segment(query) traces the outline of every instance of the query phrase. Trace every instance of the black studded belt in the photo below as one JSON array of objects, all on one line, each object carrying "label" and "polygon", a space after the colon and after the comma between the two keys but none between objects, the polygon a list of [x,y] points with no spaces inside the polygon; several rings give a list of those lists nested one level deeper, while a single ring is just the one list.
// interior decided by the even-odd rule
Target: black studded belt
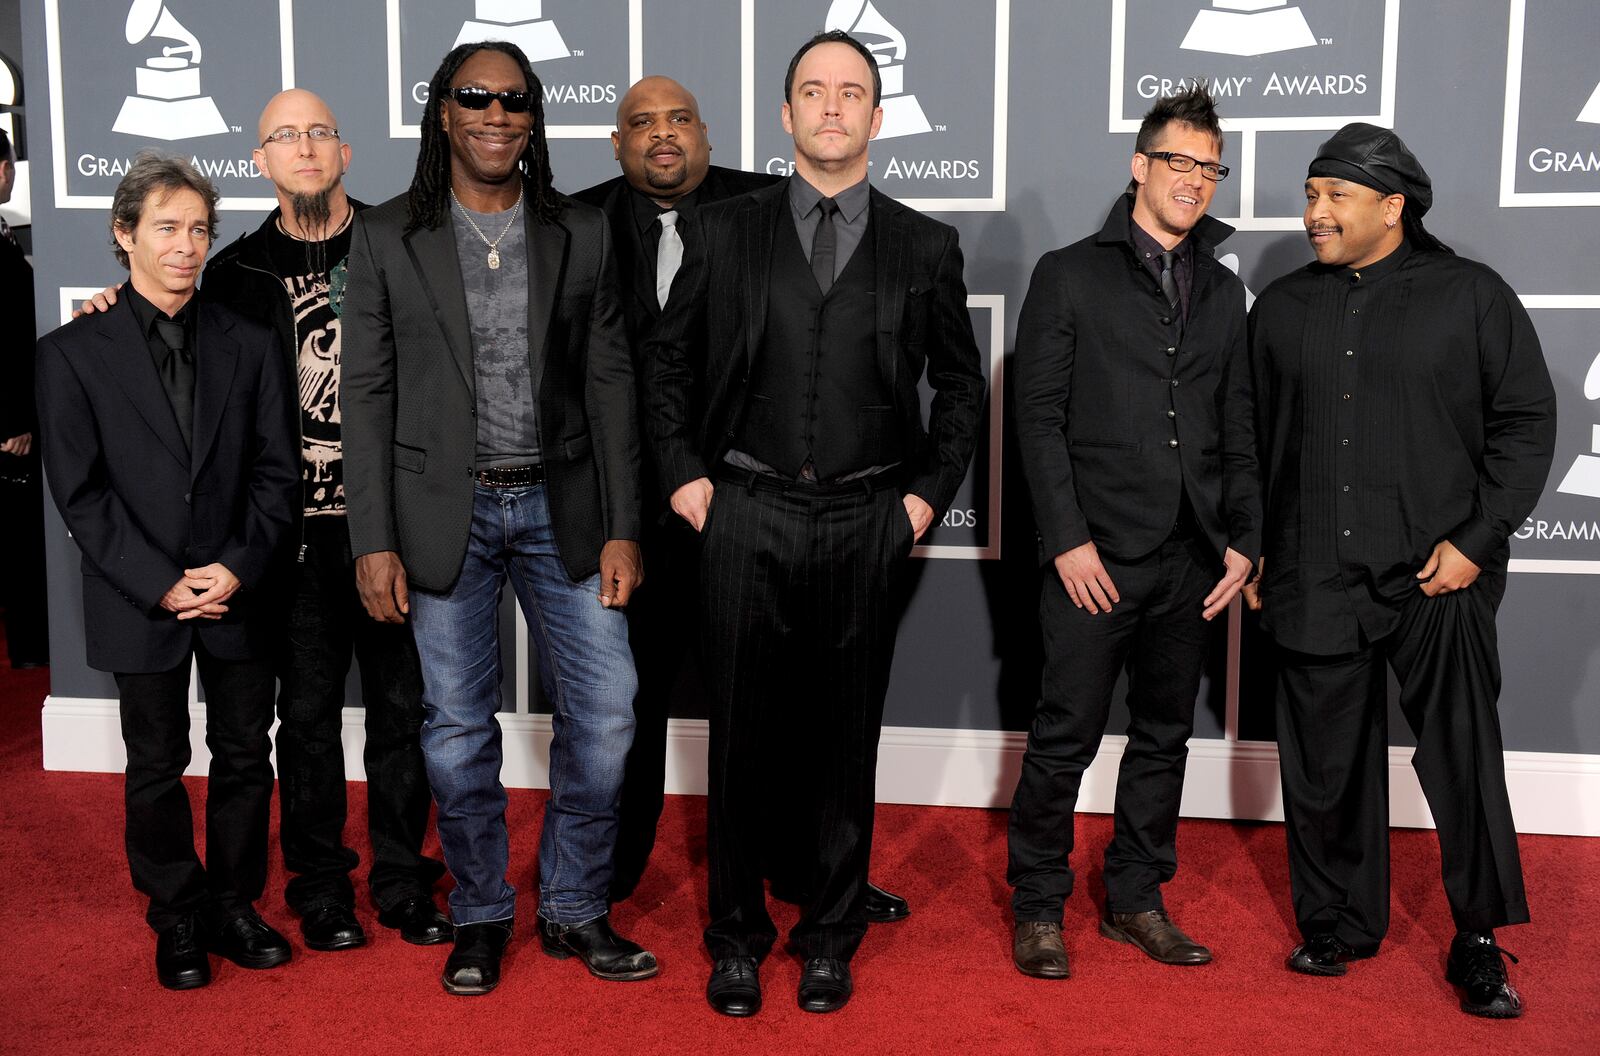
[{"label": "black studded belt", "polygon": [[474,475],[476,482],[484,486],[495,488],[516,488],[536,486],[544,482],[545,476],[542,464],[529,464],[531,465],[494,467],[477,471]]}]

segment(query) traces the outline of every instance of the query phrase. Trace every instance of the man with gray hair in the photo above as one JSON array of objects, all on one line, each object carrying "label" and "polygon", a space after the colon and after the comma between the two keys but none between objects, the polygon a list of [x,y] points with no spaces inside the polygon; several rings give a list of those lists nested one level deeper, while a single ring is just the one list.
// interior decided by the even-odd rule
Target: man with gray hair
[{"label": "man with gray hair", "polygon": [[[145,153],[131,166],[113,197],[111,228],[115,256],[131,273],[119,305],[72,321],[38,342],[37,391],[43,459],[54,498],[81,555],[87,664],[115,675],[126,752],[126,844],[133,884],[150,898],[146,919],[157,934],[156,975],[168,989],[192,989],[209,983],[208,948],[247,968],[271,968],[290,959],[288,942],[258,916],[252,903],[264,892],[272,769],[269,759],[273,680],[258,592],[291,513],[298,482],[284,374],[270,332],[215,304],[195,300],[195,283],[215,235],[217,193],[212,183],[182,160]],[[189,670],[196,662],[206,697],[206,739],[211,755],[206,801],[206,862],[195,853],[190,804],[181,779],[190,758]]]}]

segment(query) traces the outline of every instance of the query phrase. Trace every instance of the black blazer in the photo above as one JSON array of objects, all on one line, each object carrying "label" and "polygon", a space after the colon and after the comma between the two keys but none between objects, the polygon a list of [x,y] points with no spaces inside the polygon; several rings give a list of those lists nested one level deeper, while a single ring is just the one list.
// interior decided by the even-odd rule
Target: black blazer
[{"label": "black blazer", "polygon": [[[1135,254],[1130,232],[1131,197],[1119,198],[1099,233],[1047,254],[1037,263],[1019,319],[1013,376],[1018,440],[1045,561],[1089,541],[1116,558],[1135,559],[1152,551],[1170,534],[1179,512],[1180,481],[1190,497],[1197,519],[1219,557],[1228,546],[1254,560],[1259,551],[1259,531],[1244,502],[1224,497],[1227,451],[1249,447],[1248,465],[1253,465],[1253,440],[1247,407],[1226,408],[1223,397],[1229,372],[1248,371],[1243,284],[1236,275],[1215,260],[1213,249],[1234,229],[1208,216],[1192,231],[1194,268],[1189,314],[1180,343],[1174,343],[1168,305],[1157,280]],[[1243,493],[1243,482],[1228,483],[1228,494]]]},{"label": "black blazer", "polygon": [[[637,353],[662,312],[654,284],[654,262],[640,260],[643,251],[633,210],[633,192],[623,176],[619,176],[573,194],[575,200],[598,207],[606,213],[610,227],[629,336]],[[695,209],[768,186],[783,178],[776,175],[710,166],[704,179],[694,193]],[[684,234],[693,237],[686,228]]]},{"label": "black blazer", "polygon": [[[697,210],[696,227],[664,313],[645,347],[648,425],[665,495],[710,471],[725,453],[743,415],[749,366],[762,345],[775,234],[779,223],[792,223],[785,180],[764,189]],[[961,254],[956,230],[898,203],[872,188],[869,229],[876,260],[877,363],[892,394],[906,458],[903,490],[921,496],[941,519],[968,470],[979,420],[985,381],[967,307]],[[935,393],[925,429],[918,386],[925,372]],[[704,384],[703,404],[693,400],[696,383]],[[697,377],[697,365],[704,363],[703,383]]]},{"label": "black blazer", "polygon": [[[354,555],[398,550],[412,584],[431,591],[447,591],[459,576],[471,526],[476,438],[475,378],[469,319],[452,223],[407,231],[405,194],[356,215],[344,312],[341,400],[348,518]],[[568,574],[577,581],[595,572],[604,541],[639,538],[639,443],[634,370],[619,303],[608,226],[601,211],[566,199],[559,221],[543,225],[528,214],[530,370],[538,364],[540,442],[557,546]]]},{"label": "black blazer", "polygon": [[[261,656],[271,634],[254,603],[276,544],[299,500],[300,458],[287,427],[289,395],[273,334],[214,303],[198,302],[193,455],[186,447],[134,312],[125,298],[105,312],[80,317],[40,339],[37,352],[37,392],[44,463],[53,497],[81,552],[87,661],[91,667],[122,673],[159,672],[182,664],[197,636],[212,655],[235,660]],[[158,604],[187,568],[213,563],[226,565],[243,583],[222,620],[179,621]]]}]

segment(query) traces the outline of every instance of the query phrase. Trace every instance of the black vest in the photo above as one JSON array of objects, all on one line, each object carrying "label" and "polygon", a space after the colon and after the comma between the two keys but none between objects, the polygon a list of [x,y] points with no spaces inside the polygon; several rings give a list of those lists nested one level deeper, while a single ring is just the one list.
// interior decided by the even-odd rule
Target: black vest
[{"label": "black vest", "polygon": [[884,465],[902,460],[902,445],[891,394],[877,363],[875,260],[870,227],[826,295],[820,291],[786,207],[777,225],[764,336],[747,383],[745,411],[735,446],[790,478],[798,476],[806,460],[812,462],[818,480],[826,481],[876,465]]}]

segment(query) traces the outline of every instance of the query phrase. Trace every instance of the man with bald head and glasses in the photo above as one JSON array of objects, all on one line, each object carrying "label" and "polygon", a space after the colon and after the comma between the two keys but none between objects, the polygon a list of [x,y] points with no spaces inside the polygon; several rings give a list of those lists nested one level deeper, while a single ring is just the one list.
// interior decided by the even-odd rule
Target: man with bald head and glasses
[{"label": "man with bald head and glasses", "polygon": [[1014,370],[1018,439],[1038,529],[1043,576],[1040,616],[1045,652],[1041,691],[1010,816],[1008,879],[1013,888],[1013,962],[1026,975],[1067,978],[1070,968],[1061,930],[1064,902],[1073,889],[1073,816],[1083,772],[1098,751],[1119,676],[1126,669],[1130,718],[1117,786],[1114,835],[1105,854],[1106,911],[1099,931],[1165,964],[1196,965],[1210,961],[1210,951],[1184,934],[1166,915],[1160,888],[1176,875],[1175,839],[1188,741],[1212,624],[1239,591],[1257,553],[1257,528],[1228,502],[1232,431],[1249,440],[1249,427],[1230,430],[1223,380],[1245,360],[1244,287],[1212,254],[1233,229],[1206,215],[1218,182],[1228,175],[1215,103],[1201,85],[1158,102],[1143,118],[1131,163],[1132,181],[1097,234],[1045,255],[1036,267],[1020,317]]}]

